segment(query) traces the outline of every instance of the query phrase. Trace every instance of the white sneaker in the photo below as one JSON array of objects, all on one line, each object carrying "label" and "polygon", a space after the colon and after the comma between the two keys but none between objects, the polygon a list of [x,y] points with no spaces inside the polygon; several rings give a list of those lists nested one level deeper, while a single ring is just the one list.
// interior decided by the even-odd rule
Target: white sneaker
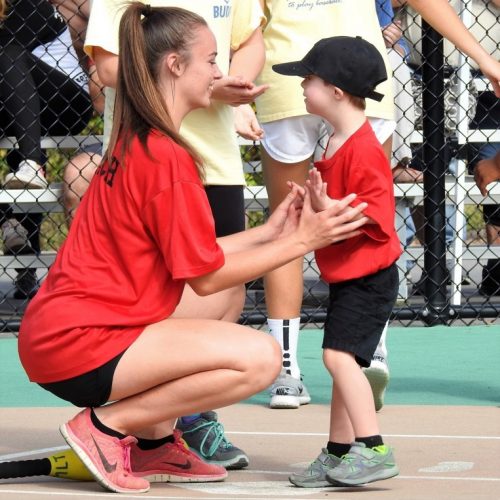
[{"label": "white sneaker", "polygon": [[47,188],[48,184],[42,167],[32,160],[22,160],[19,164],[18,170],[16,172],[12,172],[6,175],[4,183],[4,188],[9,189],[22,189],[26,188],[31,189],[43,189]]},{"label": "white sneaker", "polygon": [[270,402],[270,408],[277,409],[297,409],[302,405],[307,404],[312,400],[303,382],[289,375],[283,370],[271,387],[270,392],[271,397]]},{"label": "white sneaker", "polygon": [[386,358],[375,354],[369,367],[363,369],[364,372],[370,384],[374,399],[376,412],[378,411],[384,406],[384,398],[386,389],[389,382],[389,371]]},{"label": "white sneaker", "polygon": [[25,253],[33,253],[33,248],[32,248],[28,238],[28,232],[17,219],[12,218],[5,221],[1,226],[2,238],[4,242],[5,250],[13,254]]}]

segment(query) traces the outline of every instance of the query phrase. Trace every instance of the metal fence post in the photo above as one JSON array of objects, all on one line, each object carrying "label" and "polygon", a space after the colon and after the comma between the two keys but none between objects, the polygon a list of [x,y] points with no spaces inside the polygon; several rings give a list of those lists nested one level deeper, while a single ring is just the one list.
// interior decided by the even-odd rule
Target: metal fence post
[{"label": "metal fence post", "polygon": [[444,75],[443,42],[442,37],[425,22],[423,22],[423,37],[422,41],[423,63],[422,69],[423,85],[423,134],[424,141],[423,156],[426,168],[424,176],[424,214],[427,222],[425,228],[424,261],[424,272],[426,276],[424,294],[426,302],[421,318],[429,325],[443,324],[447,322],[449,317],[449,303],[446,296],[447,290],[446,248],[445,233],[446,220],[445,211],[445,167],[443,146],[445,142],[444,123]]}]

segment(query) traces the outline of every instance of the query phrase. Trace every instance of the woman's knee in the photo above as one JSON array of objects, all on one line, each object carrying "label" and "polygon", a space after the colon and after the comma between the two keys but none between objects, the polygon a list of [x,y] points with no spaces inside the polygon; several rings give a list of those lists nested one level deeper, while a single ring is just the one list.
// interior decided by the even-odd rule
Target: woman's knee
[{"label": "woman's knee", "polygon": [[255,332],[259,334],[251,346],[245,346],[244,348],[247,353],[246,357],[248,365],[248,369],[251,378],[256,386],[256,391],[262,390],[268,387],[278,376],[281,368],[282,358],[281,347],[272,336],[261,332]]}]

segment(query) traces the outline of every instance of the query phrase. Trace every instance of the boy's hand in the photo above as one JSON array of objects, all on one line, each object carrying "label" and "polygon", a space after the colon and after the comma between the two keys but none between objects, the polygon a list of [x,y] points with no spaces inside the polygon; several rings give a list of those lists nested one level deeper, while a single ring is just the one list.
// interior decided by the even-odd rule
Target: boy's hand
[{"label": "boy's hand", "polygon": [[359,228],[367,222],[367,217],[360,216],[367,207],[367,203],[361,203],[353,208],[348,205],[355,200],[355,195],[349,195],[342,199],[334,202],[329,208],[320,212],[315,212],[311,205],[310,191],[306,188],[306,192],[298,226],[296,230],[299,240],[304,243],[308,250],[317,249],[361,234]]},{"label": "boy's hand", "polygon": [[317,212],[325,210],[336,202],[327,195],[327,183],[323,181],[321,175],[317,169],[314,166],[309,172],[309,178],[306,182],[306,187],[309,191],[312,208]]}]

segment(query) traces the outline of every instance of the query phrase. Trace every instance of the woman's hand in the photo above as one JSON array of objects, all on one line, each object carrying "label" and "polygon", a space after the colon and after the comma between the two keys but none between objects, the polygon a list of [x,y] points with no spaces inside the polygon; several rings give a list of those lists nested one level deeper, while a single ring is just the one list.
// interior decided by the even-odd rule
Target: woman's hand
[{"label": "woman's hand", "polygon": [[256,86],[254,83],[243,77],[237,76],[225,76],[214,82],[214,86],[212,94],[212,98],[233,106],[238,106],[242,104],[250,104],[259,96],[269,88],[269,85],[264,85]]},{"label": "woman's hand", "polygon": [[256,141],[260,140],[264,136],[264,132],[260,125],[252,108],[249,104],[246,104],[234,107],[235,128],[237,133],[242,137],[249,140]]},{"label": "woman's hand", "polygon": [[289,182],[290,191],[286,197],[273,212],[266,223],[269,233],[268,239],[271,240],[276,239],[291,234],[298,226],[301,211],[303,203],[303,199],[305,192],[303,188],[294,183]]},{"label": "woman's hand", "polygon": [[359,228],[368,222],[368,218],[362,215],[363,210],[368,206],[366,203],[361,203],[355,207],[349,207],[356,197],[356,195],[352,194],[332,204],[326,209],[320,212],[315,212],[311,204],[310,191],[306,189],[298,227],[296,231],[300,241],[308,248],[308,251],[324,247],[330,244],[338,242],[361,234]]},{"label": "woman's hand", "polygon": [[480,70],[490,81],[492,85],[494,93],[498,97],[500,97],[500,63],[490,56],[488,56],[481,62],[478,61]]}]

